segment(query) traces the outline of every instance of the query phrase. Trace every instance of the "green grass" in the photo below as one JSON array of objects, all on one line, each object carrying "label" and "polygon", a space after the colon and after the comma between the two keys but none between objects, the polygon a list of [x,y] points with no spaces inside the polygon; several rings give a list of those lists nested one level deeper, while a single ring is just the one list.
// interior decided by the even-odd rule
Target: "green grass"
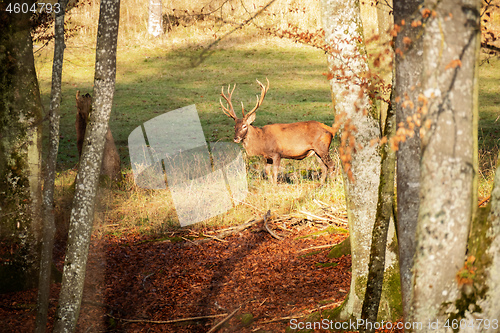
[{"label": "green grass", "polygon": [[[263,104],[257,112],[256,127],[278,122],[291,122],[314,119],[327,124],[333,123],[332,106],[328,82],[323,74],[327,65],[324,55],[321,51],[276,40],[264,39],[265,43],[243,42],[244,34],[241,43],[231,42],[231,46],[219,48],[195,68],[191,65],[199,58],[201,50],[193,47],[173,47],[165,49],[161,47],[120,47],[118,51],[116,86],[110,125],[125,171],[125,180],[117,186],[101,189],[96,222],[96,230],[117,235],[132,230],[147,233],[163,233],[177,225],[177,218],[169,191],[154,191],[137,188],[133,183],[128,156],[127,138],[131,131],[146,121],[166,112],[195,103],[207,141],[232,141],[234,121],[223,113],[219,104],[221,87],[236,83],[237,87],[232,98],[236,113],[240,114],[240,100],[249,108],[253,107],[256,94],[261,94],[255,79],[263,81],[267,77],[270,82],[270,89]],[[291,181],[277,185],[279,190],[262,177],[263,162],[256,156],[248,161],[250,195],[237,208],[209,220],[210,225],[224,225],[242,222],[253,216],[261,216],[269,209],[276,214],[288,213],[297,209],[315,210],[312,198],[327,202],[338,201],[343,208],[343,191],[340,179],[330,187],[318,187],[318,181],[310,179],[311,174],[316,174],[320,169],[316,159],[311,158],[301,161],[283,161],[284,172]],[[65,53],[63,76],[61,115],[61,137],[58,160],[60,208],[68,210],[70,205],[66,197],[71,196],[71,185],[74,179],[78,157],[76,145],[75,120],[76,111],[75,98],[76,91],[92,93],[95,52],[93,48],[69,43]],[[51,63],[51,50],[44,50],[37,55],[37,67],[44,107],[48,110],[50,87]],[[68,217],[61,211],[60,215]]]},{"label": "green grass", "polygon": [[500,77],[500,60],[493,58],[487,62],[483,62],[479,71],[479,119],[478,132],[479,136],[478,140],[479,152],[480,176],[479,187],[479,196],[484,197],[488,196],[492,188],[493,179],[496,168],[496,163],[499,152],[500,145],[498,141],[500,137],[500,111],[499,107],[500,103],[500,87],[499,83]]},{"label": "green grass", "polygon": [[[313,119],[329,124],[333,123],[331,100],[327,81],[322,74],[325,70],[325,57],[320,51],[303,47],[283,47],[273,48],[265,46],[261,48],[219,49],[197,67],[192,67],[191,62],[201,51],[182,49],[166,52],[161,49],[128,48],[119,50],[114,105],[110,121],[110,126],[124,163],[129,167],[126,148],[128,135],[136,127],[160,114],[191,104],[196,104],[207,141],[230,140],[233,135],[233,120],[224,115],[220,108],[219,101],[221,87],[236,83],[237,87],[233,97],[235,109],[239,115],[241,100],[248,107],[254,106],[256,94],[260,93],[255,79],[263,80],[270,79],[271,87],[258,113],[255,125],[259,126],[277,122],[291,122]],[[76,137],[74,125],[76,111],[75,98],[76,90],[92,93],[94,49],[68,47],[64,64],[61,115],[61,143],[59,157],[59,168],[64,169],[74,166],[77,162]],[[44,106],[48,108],[50,85],[50,57],[42,55],[38,59],[39,78]]]},{"label": "green grass", "polygon": [[[156,46],[148,40],[143,47],[123,43],[119,46],[115,98],[110,124],[125,172],[125,180],[118,186],[101,191],[97,226],[102,226],[107,232],[119,234],[129,229],[144,232],[163,232],[176,225],[177,220],[169,192],[138,189],[133,183],[128,156],[127,138],[131,131],[146,121],[166,112],[191,104],[196,105],[207,141],[232,141],[234,121],[221,112],[219,101],[221,87],[237,83],[232,102],[238,114],[241,100],[249,109],[255,104],[255,95],[261,93],[255,79],[270,81],[270,89],[263,104],[257,112],[256,127],[278,122],[283,123],[314,119],[329,125],[333,122],[332,102],[328,83],[323,73],[327,71],[324,52],[273,38],[262,38],[245,34],[239,34],[217,48],[200,65],[194,66],[202,52],[199,47],[168,44],[163,40]],[[319,166],[313,157],[300,162],[283,160],[284,172],[293,182],[279,184],[277,189],[262,177],[263,164],[260,158],[250,158],[248,162],[250,196],[244,202],[230,212],[211,219],[206,223],[224,225],[245,221],[251,216],[262,215],[269,209],[278,214],[301,209],[312,211],[316,208],[312,199],[338,204],[343,210],[344,194],[340,177],[329,186],[320,187],[308,176],[318,170]],[[77,90],[92,93],[94,69],[95,49],[80,42],[74,43],[70,40],[66,49],[63,76],[61,115],[61,138],[58,160],[60,198],[70,196],[78,159],[75,128],[75,95]],[[480,196],[486,196],[490,192],[498,148],[499,127],[496,121],[500,99],[500,62],[491,60],[480,67],[480,113],[479,132],[481,177],[480,182]],[[37,53],[36,60],[44,108],[48,110],[49,100],[52,50],[47,49]],[[68,199],[61,199],[61,209],[69,209]]]}]

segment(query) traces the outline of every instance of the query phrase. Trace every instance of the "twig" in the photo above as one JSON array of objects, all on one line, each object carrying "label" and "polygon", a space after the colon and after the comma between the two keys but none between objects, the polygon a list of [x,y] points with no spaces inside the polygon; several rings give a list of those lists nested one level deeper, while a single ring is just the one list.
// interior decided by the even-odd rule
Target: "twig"
[{"label": "twig", "polygon": [[151,276],[155,274],[155,272],[151,273],[144,277],[142,283],[144,289],[146,289],[145,285],[146,279],[147,279]]},{"label": "twig", "polygon": [[320,307],[308,310],[305,312],[301,314],[283,317],[272,319],[268,321],[260,322],[258,323],[261,324],[267,324],[275,322],[280,321],[295,319],[302,318],[306,316],[315,311],[321,310],[328,307],[334,306],[338,306],[343,302],[334,302],[336,303],[331,303]]},{"label": "twig", "polygon": [[478,205],[479,208],[481,206],[491,198],[491,195],[489,195],[489,196],[485,198],[482,200],[481,201]]},{"label": "twig", "polygon": [[331,214],[327,213],[324,214],[330,218],[330,219],[335,220],[334,223],[338,223],[340,224],[347,225],[348,223],[347,221],[341,218]]},{"label": "twig", "polygon": [[279,240],[280,240],[284,239],[275,233],[268,227],[267,222],[270,215],[270,211],[269,209],[264,217],[264,226],[265,228],[269,233],[273,237]]},{"label": "twig", "polygon": [[192,62],[193,67],[196,67],[202,63],[209,54],[210,56],[210,50],[219,43],[219,42],[227,37],[236,31],[242,28],[263,12],[277,0],[272,0],[269,2],[258,11],[252,16],[243,22],[233,29],[222,36],[218,38],[206,47],[201,53],[197,62]]},{"label": "twig", "polygon": [[311,250],[318,249],[326,248],[335,246],[335,244],[329,244],[325,245],[315,246],[299,250],[299,252],[307,251]]},{"label": "twig", "polygon": [[209,241],[213,239],[220,241],[224,241],[223,238],[242,231],[248,228],[257,223],[263,222],[263,218],[255,220],[257,219],[251,218],[253,219],[250,219],[246,222],[240,225],[224,229],[220,232],[213,236],[208,235],[204,234],[202,235],[211,238],[209,239],[206,238],[204,239],[197,240],[197,243],[201,243]]},{"label": "twig", "polygon": [[275,322],[280,321],[295,319],[301,318],[306,316],[306,314],[301,315],[291,316],[290,316],[278,318],[273,319],[268,321],[261,322],[258,324],[266,324]]},{"label": "twig", "polygon": [[313,199],[313,203],[314,202],[320,206],[325,207],[329,207],[329,205],[317,199]]},{"label": "twig", "polygon": [[313,214],[306,211],[300,210],[302,211],[298,211],[301,213],[305,215],[310,217],[311,218],[319,220],[328,221],[328,222],[331,221],[327,218],[321,217]]},{"label": "twig", "polygon": [[140,319],[131,319],[117,318],[108,314],[107,315],[108,317],[125,322],[132,323],[142,323],[163,324],[168,324],[182,322],[187,321],[191,321],[205,319],[211,319],[225,316],[228,314],[222,314],[203,316],[184,318],[177,319],[164,321],[146,320]]},{"label": "twig", "polygon": [[211,238],[220,242],[227,242],[226,240],[220,239],[218,237],[205,234],[202,234],[203,237],[206,237]]},{"label": "twig", "polygon": [[191,243],[195,245],[200,246],[199,244],[189,239],[182,236],[181,235],[181,239],[182,239]]},{"label": "twig", "polygon": [[221,321],[210,329],[207,333],[212,333],[217,331],[221,326],[235,315],[241,308],[241,306],[240,306],[234,310],[234,311]]}]

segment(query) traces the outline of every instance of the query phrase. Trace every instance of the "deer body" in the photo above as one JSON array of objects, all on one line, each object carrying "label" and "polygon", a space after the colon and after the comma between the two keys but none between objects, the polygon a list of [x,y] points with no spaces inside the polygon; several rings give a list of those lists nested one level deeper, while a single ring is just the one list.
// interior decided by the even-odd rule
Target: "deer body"
[{"label": "deer body", "polygon": [[286,124],[272,124],[264,126],[260,128],[251,125],[255,118],[255,112],[262,102],[269,86],[265,87],[257,80],[262,89],[262,93],[255,108],[247,114],[243,113],[243,119],[236,118],[231,102],[231,94],[228,89],[228,98],[222,92],[221,96],[228,102],[230,108],[225,108],[221,101],[224,113],[235,120],[235,132],[234,141],[237,143],[242,143],[248,155],[253,156],[260,155],[266,159],[266,174],[269,175],[271,164],[273,167],[273,182],[277,183],[277,176],[280,164],[281,158],[301,160],[309,156],[315,155],[320,163],[322,168],[322,174],[321,183],[325,181],[328,172],[332,172],[334,168],[334,164],[329,155],[329,146],[335,134],[334,130],[328,126],[316,121],[309,121]]}]

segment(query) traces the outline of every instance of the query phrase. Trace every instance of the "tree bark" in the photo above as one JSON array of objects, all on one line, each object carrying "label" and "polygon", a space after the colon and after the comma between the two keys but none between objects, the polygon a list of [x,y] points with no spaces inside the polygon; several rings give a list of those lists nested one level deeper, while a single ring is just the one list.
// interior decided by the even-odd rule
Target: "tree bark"
[{"label": "tree bark", "polygon": [[[0,4],[0,93],[0,239],[12,248],[3,255],[0,261],[0,293],[8,292],[35,287],[37,282],[39,262],[38,249],[40,238],[42,221],[41,214],[41,147],[42,109],[39,90],[34,63],[29,14],[6,12],[7,5],[16,2],[8,1]],[[29,7],[34,2],[28,0]]]},{"label": "tree bark", "polygon": [[[399,148],[397,152],[397,229],[401,286],[404,319],[408,317],[411,293],[411,271],[415,249],[415,237],[419,205],[420,175],[420,144],[419,127],[415,126],[412,136],[407,136],[405,141],[399,143]],[[422,39],[419,35],[422,31],[422,26],[411,27],[413,22],[421,19],[419,8],[424,1],[416,0],[402,0],[394,2],[394,25],[401,29],[395,39],[395,83],[393,87],[394,91],[392,103],[396,114],[396,124],[404,123],[406,129],[410,126],[407,122],[407,117],[413,117],[417,114],[418,97],[421,91],[420,78],[423,68],[422,49]],[[411,44],[404,43],[406,37],[411,40]]]},{"label": "tree bark", "polygon": [[[464,305],[457,308],[457,313],[456,318],[459,322],[463,318],[469,322],[479,320],[491,321],[494,326],[498,329],[500,326],[500,291],[498,287],[500,284],[500,163],[497,162],[497,168],[490,202],[487,208],[482,209],[479,214],[475,218],[469,242],[469,265],[465,265],[460,272],[460,277],[461,297],[458,302]],[[461,330],[461,332],[467,332],[467,330]]]},{"label": "tree bark", "polygon": [[43,192],[43,213],[44,223],[42,235],[42,239],[38,294],[37,309],[37,314],[35,328],[35,332],[40,333],[46,331],[49,301],[52,263],[52,254],[54,242],[54,237],[56,229],[53,208],[54,210],[54,190],[55,176],[59,143],[59,130],[61,91],[62,72],[65,46],[64,37],[64,20],[67,0],[59,0],[61,10],[56,14],[55,23],[54,54],[52,76],[51,98],[49,116],[50,129],[49,136],[49,150],[47,159],[46,170]]},{"label": "tree bark", "polygon": [[[385,266],[386,251],[389,226],[393,212],[394,193],[395,159],[396,152],[392,148],[389,141],[382,145],[382,159],[380,181],[378,192],[378,202],[375,221],[372,233],[372,242],[370,252],[370,259],[369,263],[367,285],[362,308],[361,319],[374,324],[377,320],[383,287]],[[396,125],[395,114],[390,106],[387,112],[387,119],[384,134],[390,140],[394,138]],[[368,328],[366,326],[359,331],[362,332],[375,332],[375,327]]]},{"label": "tree bark", "polygon": [[96,60],[94,84],[94,96],[93,109],[88,126],[83,148],[82,156],[75,186],[75,195],[70,220],[70,227],[61,290],[54,328],[54,332],[71,332],[75,331],[80,309],[89,245],[91,236],[95,202],[98,182],[105,142],[105,135],[108,129],[115,85],[116,69],[116,52],[119,22],[120,0],[102,0],[100,6],[100,13],[96,52]]},{"label": "tree bark", "polygon": [[162,5],[162,0],[149,0],[149,7],[148,12],[149,10],[148,23],[148,33],[153,36],[156,37],[160,36],[163,32],[163,28]]},{"label": "tree bark", "polygon": [[443,1],[425,1],[425,8],[421,11],[427,21],[425,24],[423,44],[424,69],[422,77],[421,113],[423,117],[422,149],[420,187],[420,203],[416,236],[416,249],[414,259],[410,321],[426,323],[438,321],[439,326],[437,330],[427,327],[427,331],[437,332],[452,331],[451,327],[447,328],[443,325],[456,310],[455,303],[461,294],[457,285],[457,273],[464,264],[468,236],[471,220],[477,200],[475,195],[474,178],[478,168],[475,162],[475,147],[474,108],[477,104],[475,91],[477,58],[477,38],[479,38],[479,2],[447,0]]},{"label": "tree bark", "polygon": [[352,265],[352,275],[350,291],[346,301],[332,316],[340,320],[347,320],[351,318],[360,318],[363,299],[365,295],[370,254],[371,237],[377,208],[381,158],[376,146],[369,143],[373,139],[380,138],[380,129],[377,121],[378,117],[369,98],[369,90],[370,82],[366,78],[369,71],[362,31],[363,31],[360,15],[359,1],[323,0],[322,5],[322,12],[326,43],[330,46],[328,58],[330,81],[337,119],[343,117],[344,123],[342,132],[343,140],[349,145],[342,148],[341,158],[348,162],[343,165],[351,245]]}]

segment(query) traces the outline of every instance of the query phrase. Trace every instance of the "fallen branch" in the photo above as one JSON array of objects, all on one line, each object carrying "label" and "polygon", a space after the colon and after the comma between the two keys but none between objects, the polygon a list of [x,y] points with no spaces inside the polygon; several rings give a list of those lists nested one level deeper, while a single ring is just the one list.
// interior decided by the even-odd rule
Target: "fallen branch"
[{"label": "fallen branch", "polygon": [[219,328],[236,314],[241,308],[241,306],[240,306],[234,310],[234,311],[221,321],[210,329],[207,333],[211,333],[216,332]]},{"label": "fallen branch", "polygon": [[238,233],[254,225],[263,221],[263,218],[255,220],[256,219],[254,219],[241,225],[234,227],[231,229],[223,232],[216,235],[217,238],[222,239],[226,237],[235,233]]},{"label": "fallen branch", "polygon": [[330,222],[330,219],[318,216],[306,211],[303,210],[299,211],[299,212],[313,219],[318,220]]},{"label": "fallen branch", "polygon": [[260,219],[251,219],[244,223],[240,225],[224,229],[221,229],[224,231],[217,233],[217,234],[213,236],[205,234],[201,236],[206,236],[210,238],[208,238],[197,240],[198,243],[210,241],[212,239],[214,239],[218,241],[225,242],[223,239],[233,234],[241,232],[246,229],[249,228],[255,224],[262,222],[264,219],[262,218]]},{"label": "fallen branch", "polygon": [[228,241],[218,238],[218,237],[205,234],[202,234],[203,237],[206,237],[211,238],[220,242],[226,242]]},{"label": "fallen branch", "polygon": [[181,235],[181,239],[182,239],[195,245],[200,246],[199,244],[189,239],[182,236]]},{"label": "fallen branch", "polygon": [[300,314],[289,316],[277,318],[262,322],[259,322],[259,324],[267,324],[280,321],[303,318],[316,311],[319,311],[324,309],[330,307],[334,306],[337,307],[343,303],[341,302],[334,302],[336,303],[331,303],[320,307],[308,310]]},{"label": "fallen branch", "polygon": [[140,319],[131,319],[117,318],[108,314],[107,315],[107,316],[113,319],[118,320],[129,323],[141,323],[162,324],[168,324],[181,322],[198,320],[207,319],[211,319],[220,317],[227,316],[227,314],[222,314],[203,316],[184,318],[177,319],[164,321],[146,320]]},{"label": "fallen branch", "polygon": [[329,244],[325,245],[315,246],[299,250],[299,252],[307,251],[312,250],[326,248],[335,246],[335,244]]},{"label": "fallen branch", "polygon": [[280,240],[284,239],[275,233],[268,227],[267,222],[270,215],[270,211],[269,209],[264,217],[264,226],[265,228],[269,233],[273,237],[279,240]]},{"label": "fallen branch", "polygon": [[262,322],[259,322],[259,324],[267,324],[280,321],[288,321],[292,319],[297,319],[305,317],[308,314],[302,314],[304,315],[289,316],[285,317],[277,318],[270,320]]}]

